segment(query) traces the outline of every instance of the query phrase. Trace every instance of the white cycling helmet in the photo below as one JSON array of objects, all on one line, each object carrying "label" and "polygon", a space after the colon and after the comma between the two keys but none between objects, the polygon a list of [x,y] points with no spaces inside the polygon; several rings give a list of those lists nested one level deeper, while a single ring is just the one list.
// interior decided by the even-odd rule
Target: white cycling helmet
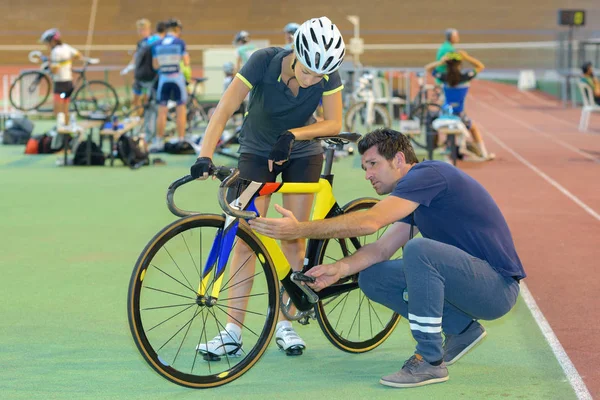
[{"label": "white cycling helmet", "polygon": [[341,34],[338,28],[326,17],[322,17],[309,20],[303,23],[296,32],[294,38],[294,49],[296,57],[309,69],[318,74],[329,74],[337,70],[340,66],[343,60],[345,53],[345,45]]}]

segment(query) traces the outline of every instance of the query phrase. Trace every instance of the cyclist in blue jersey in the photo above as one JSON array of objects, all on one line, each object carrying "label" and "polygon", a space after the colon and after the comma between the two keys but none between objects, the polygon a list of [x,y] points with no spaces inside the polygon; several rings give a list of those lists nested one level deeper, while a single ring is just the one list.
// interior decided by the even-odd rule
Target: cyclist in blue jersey
[{"label": "cyclist in blue jersey", "polygon": [[[459,116],[473,137],[475,148],[471,147],[475,154],[485,160],[491,160],[495,158],[494,154],[487,151],[480,131],[467,115],[464,110],[464,106],[470,85],[470,81],[474,78],[485,68],[482,62],[463,51],[446,53],[440,60],[431,63],[425,66],[426,73],[430,73],[443,84],[443,88],[445,97],[445,105],[450,105],[455,115]],[[462,60],[468,61],[475,68],[464,71],[461,70]],[[446,65],[446,72],[440,72],[437,68],[443,65]]]},{"label": "cyclist in blue jersey", "polygon": [[152,47],[153,64],[159,75],[158,81],[157,98],[159,104],[157,120],[157,141],[159,145],[162,140],[165,132],[167,113],[167,102],[171,100],[176,102],[176,122],[178,135],[180,140],[184,139],[186,124],[186,111],[187,91],[184,76],[180,64],[183,60],[183,65],[189,66],[190,62],[189,54],[187,52],[185,42],[179,38],[182,28],[181,22],[177,20],[171,20],[167,25],[167,35]]},{"label": "cyclist in blue jersey", "polygon": [[[345,54],[345,45],[339,30],[326,16],[305,21],[296,32],[293,50],[271,47],[257,50],[235,77],[225,92],[209,122],[202,144],[200,156],[189,172],[194,178],[206,179],[213,165],[211,157],[228,121],[249,93],[248,113],[244,119],[239,138],[240,145],[238,166],[241,178],[261,182],[275,182],[280,174],[282,182],[318,182],[323,165],[323,150],[319,141],[311,140],[317,137],[340,134],[342,126],[342,83],[338,71]],[[199,345],[197,349],[205,355],[228,356],[242,356],[242,330],[247,302],[253,276],[253,268],[241,268],[245,265],[254,266],[255,256],[246,246],[235,246],[232,256],[231,270],[236,272],[236,278],[250,284],[232,286],[229,316],[224,332],[218,333],[213,340]],[[289,355],[301,355],[306,345],[281,313],[275,335],[277,345]],[[308,220],[312,207],[314,194],[283,194],[283,203],[293,210],[300,220]],[[281,242],[282,249],[294,271],[302,268],[305,251],[305,239],[297,239]],[[266,215],[271,196],[257,198],[255,204],[260,215]],[[323,104],[323,121],[309,124],[321,99]]]}]

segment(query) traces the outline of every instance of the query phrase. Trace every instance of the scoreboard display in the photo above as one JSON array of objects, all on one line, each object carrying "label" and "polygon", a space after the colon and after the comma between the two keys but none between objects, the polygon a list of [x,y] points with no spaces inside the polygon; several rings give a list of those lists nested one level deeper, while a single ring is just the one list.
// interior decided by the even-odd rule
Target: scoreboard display
[{"label": "scoreboard display", "polygon": [[562,26],[585,26],[585,10],[578,10],[562,9],[558,9],[558,24]]}]

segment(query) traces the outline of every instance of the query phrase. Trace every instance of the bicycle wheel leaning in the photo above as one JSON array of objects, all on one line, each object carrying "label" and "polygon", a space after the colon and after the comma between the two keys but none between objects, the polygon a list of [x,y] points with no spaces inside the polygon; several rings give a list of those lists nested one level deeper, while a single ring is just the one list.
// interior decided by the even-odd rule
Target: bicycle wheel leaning
[{"label": "bicycle wheel leaning", "polygon": [[370,131],[377,128],[386,127],[391,127],[391,117],[386,107],[380,104],[373,104],[373,115],[369,119],[368,110],[368,104],[365,102],[361,102],[355,104],[349,108],[344,119],[345,132],[355,132]]},{"label": "bicycle wheel leaning", "polygon": [[[384,342],[392,332],[400,320],[400,315],[389,309],[368,299],[358,286],[358,274],[345,279],[337,284],[346,286],[347,290],[332,296],[328,296],[319,301],[315,307],[315,313],[319,324],[327,339],[336,347],[344,351],[352,353],[362,353],[372,350]],[[318,255],[317,259],[319,264],[334,262],[344,257],[351,255],[361,247],[378,239],[387,228],[383,228],[374,234],[361,237],[346,239],[329,239],[321,241],[317,251]],[[379,200],[371,198],[361,198],[350,202],[343,207],[344,213],[357,212],[368,210],[376,204]],[[320,296],[325,293],[327,288],[320,292]],[[336,285],[331,285],[333,291]]]},{"label": "bicycle wheel leaning", "polygon": [[114,88],[106,82],[102,81],[89,81],[78,88],[73,95],[72,99],[72,103],[77,114],[80,118],[87,119],[96,119],[105,120],[111,118],[116,111],[119,105],[118,96]]},{"label": "bicycle wheel leaning", "polygon": [[441,115],[441,108],[439,104],[433,103],[422,103],[411,109],[409,119],[418,120],[421,128],[421,135],[411,135],[410,138],[413,143],[419,148],[427,150],[433,150],[437,145],[437,134],[433,128],[432,123],[434,119]]},{"label": "bicycle wheel leaning", "polygon": [[[140,256],[133,271],[128,292],[128,316],[130,329],[135,343],[144,359],[157,373],[174,383],[191,388],[208,388],[223,385],[239,377],[251,368],[260,358],[266,349],[272,337],[279,308],[277,279],[273,262],[261,243],[245,223],[239,226],[232,246],[247,245],[257,257],[255,265],[245,262],[233,272],[229,260],[225,267],[228,271],[216,277],[218,245],[225,229],[225,217],[217,215],[204,214],[182,218],[167,226],[150,241]],[[224,330],[227,320],[240,303],[246,303],[244,321],[234,320],[243,327],[243,347],[239,356],[225,355],[218,359],[204,357],[196,350],[200,344],[208,342],[214,335]],[[237,286],[251,284],[253,292],[243,298],[235,296],[231,289]],[[221,289],[217,297],[209,296],[218,277],[222,277]],[[200,282],[204,282],[204,296],[199,295]]]},{"label": "bicycle wheel leaning", "polygon": [[17,109],[23,111],[28,111],[35,110],[45,103],[49,96],[52,88],[52,84],[48,74],[35,70],[22,72],[15,80],[10,87],[9,98],[11,105]]}]

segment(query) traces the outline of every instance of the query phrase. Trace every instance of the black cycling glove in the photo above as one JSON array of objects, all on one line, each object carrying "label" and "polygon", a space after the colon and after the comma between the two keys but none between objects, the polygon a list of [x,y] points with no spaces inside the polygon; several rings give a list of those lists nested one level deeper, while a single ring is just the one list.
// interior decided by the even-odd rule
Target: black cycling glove
[{"label": "black cycling glove", "polygon": [[269,155],[268,159],[274,162],[284,162],[289,159],[292,148],[295,141],[295,136],[289,131],[284,131],[279,137],[277,141],[273,147]]},{"label": "black cycling glove", "polygon": [[214,169],[214,166],[210,157],[201,157],[196,160],[195,164],[191,166],[190,171],[191,176],[196,179],[202,177],[206,172],[209,176]]}]

